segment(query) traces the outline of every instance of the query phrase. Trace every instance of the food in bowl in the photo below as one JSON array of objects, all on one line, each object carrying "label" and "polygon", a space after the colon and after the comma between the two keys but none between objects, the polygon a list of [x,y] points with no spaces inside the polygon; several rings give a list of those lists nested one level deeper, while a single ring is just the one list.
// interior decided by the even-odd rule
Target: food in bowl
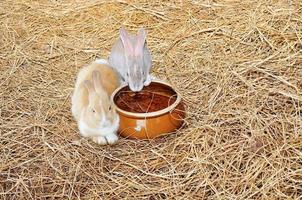
[{"label": "food in bowl", "polygon": [[138,92],[132,92],[128,86],[122,86],[112,93],[112,99],[119,115],[120,115],[120,126],[119,131],[120,135],[127,137],[139,139],[149,139],[173,132],[182,126],[185,116],[185,108],[180,96],[169,84],[161,81],[154,81],[148,86],[144,87],[142,91]]},{"label": "food in bowl", "polygon": [[116,103],[119,107],[120,108],[129,112],[140,113],[145,113],[158,111],[163,109],[169,106],[175,102],[176,98],[175,96],[171,96],[171,97],[165,95],[159,94],[151,90],[146,89],[141,92],[121,91],[117,97],[116,99]]}]

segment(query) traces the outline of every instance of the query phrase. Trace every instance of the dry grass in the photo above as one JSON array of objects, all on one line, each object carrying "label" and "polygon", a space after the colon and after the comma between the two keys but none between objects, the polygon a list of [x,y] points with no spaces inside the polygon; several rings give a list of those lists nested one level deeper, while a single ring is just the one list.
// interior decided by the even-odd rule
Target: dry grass
[{"label": "dry grass", "polygon": [[[254,1],[250,0],[242,1],[149,1],[141,2],[90,0],[38,0],[1,0],[0,5],[0,182],[0,199],[100,199],[302,199],[302,189],[302,16],[302,1]],[[168,79],[183,95],[188,105],[188,127],[172,135],[152,141],[121,140],[114,146],[99,146],[79,137],[77,128],[70,112],[70,98],[76,73],[83,66],[98,57],[107,56],[122,23],[133,32],[140,26],[146,26],[149,32],[148,41],[154,60],[153,74]]]}]

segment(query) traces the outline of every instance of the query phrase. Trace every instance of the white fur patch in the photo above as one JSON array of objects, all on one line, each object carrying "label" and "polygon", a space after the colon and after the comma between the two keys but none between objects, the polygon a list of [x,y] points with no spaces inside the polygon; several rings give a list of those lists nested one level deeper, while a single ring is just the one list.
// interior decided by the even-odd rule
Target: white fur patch
[{"label": "white fur patch", "polygon": [[79,122],[78,126],[81,134],[84,137],[92,137],[105,136],[113,134],[116,134],[117,131],[119,126],[119,117],[117,117],[114,122],[110,126],[106,127],[103,127],[101,126],[97,128],[93,128],[89,127],[86,123],[82,122]]},{"label": "white fur patch", "polygon": [[108,135],[105,137],[107,142],[109,143],[107,144],[113,144],[117,142],[118,140],[118,136],[115,134],[111,134],[109,135]]},{"label": "white fur patch", "polygon": [[112,144],[116,143],[118,140],[118,136],[115,134],[109,134],[111,135],[103,136],[92,137],[92,140],[96,143],[101,145]]},{"label": "white fur patch", "polygon": [[92,137],[92,140],[96,143],[102,145],[106,145],[107,143],[107,141],[105,137],[101,136],[96,136],[98,137]]},{"label": "white fur patch", "polygon": [[109,65],[109,64],[108,60],[104,59],[99,59],[95,60],[96,63],[101,64]]}]

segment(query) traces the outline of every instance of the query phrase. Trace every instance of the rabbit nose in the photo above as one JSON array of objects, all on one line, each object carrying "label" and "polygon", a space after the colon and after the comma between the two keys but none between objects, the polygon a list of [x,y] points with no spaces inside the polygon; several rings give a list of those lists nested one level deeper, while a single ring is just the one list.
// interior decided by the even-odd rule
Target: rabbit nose
[{"label": "rabbit nose", "polygon": [[141,90],[137,87],[135,87],[133,91],[135,92],[139,92]]},{"label": "rabbit nose", "polygon": [[140,91],[144,88],[142,87],[143,86],[139,87],[138,91]]},{"label": "rabbit nose", "polygon": [[137,87],[137,91],[141,91],[143,89],[143,85],[138,85]]},{"label": "rabbit nose", "polygon": [[135,85],[129,85],[131,90],[134,92],[140,91],[138,90],[139,88]]},{"label": "rabbit nose", "polygon": [[137,83],[135,86],[136,92],[141,91],[143,87],[142,88],[143,84],[141,84]]}]

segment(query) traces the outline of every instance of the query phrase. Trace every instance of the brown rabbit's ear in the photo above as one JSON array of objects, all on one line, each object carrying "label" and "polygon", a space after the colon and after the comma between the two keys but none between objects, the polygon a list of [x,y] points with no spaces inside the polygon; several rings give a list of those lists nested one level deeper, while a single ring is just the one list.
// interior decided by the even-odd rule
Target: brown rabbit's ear
[{"label": "brown rabbit's ear", "polygon": [[95,91],[94,88],[93,84],[90,82],[92,81],[86,80],[83,82],[86,89],[88,90],[89,94],[93,93]]},{"label": "brown rabbit's ear", "polygon": [[135,49],[135,55],[141,55],[143,53],[143,49],[145,42],[147,33],[146,32],[144,28],[140,28],[138,31],[137,39]]},{"label": "brown rabbit's ear", "polygon": [[92,73],[92,77],[94,86],[95,89],[100,93],[104,91],[104,89],[102,85],[101,75],[99,71],[94,70]]},{"label": "brown rabbit's ear", "polygon": [[124,47],[126,53],[132,55],[134,54],[134,49],[129,38],[128,34],[123,26],[122,26],[120,30],[120,37]]}]

